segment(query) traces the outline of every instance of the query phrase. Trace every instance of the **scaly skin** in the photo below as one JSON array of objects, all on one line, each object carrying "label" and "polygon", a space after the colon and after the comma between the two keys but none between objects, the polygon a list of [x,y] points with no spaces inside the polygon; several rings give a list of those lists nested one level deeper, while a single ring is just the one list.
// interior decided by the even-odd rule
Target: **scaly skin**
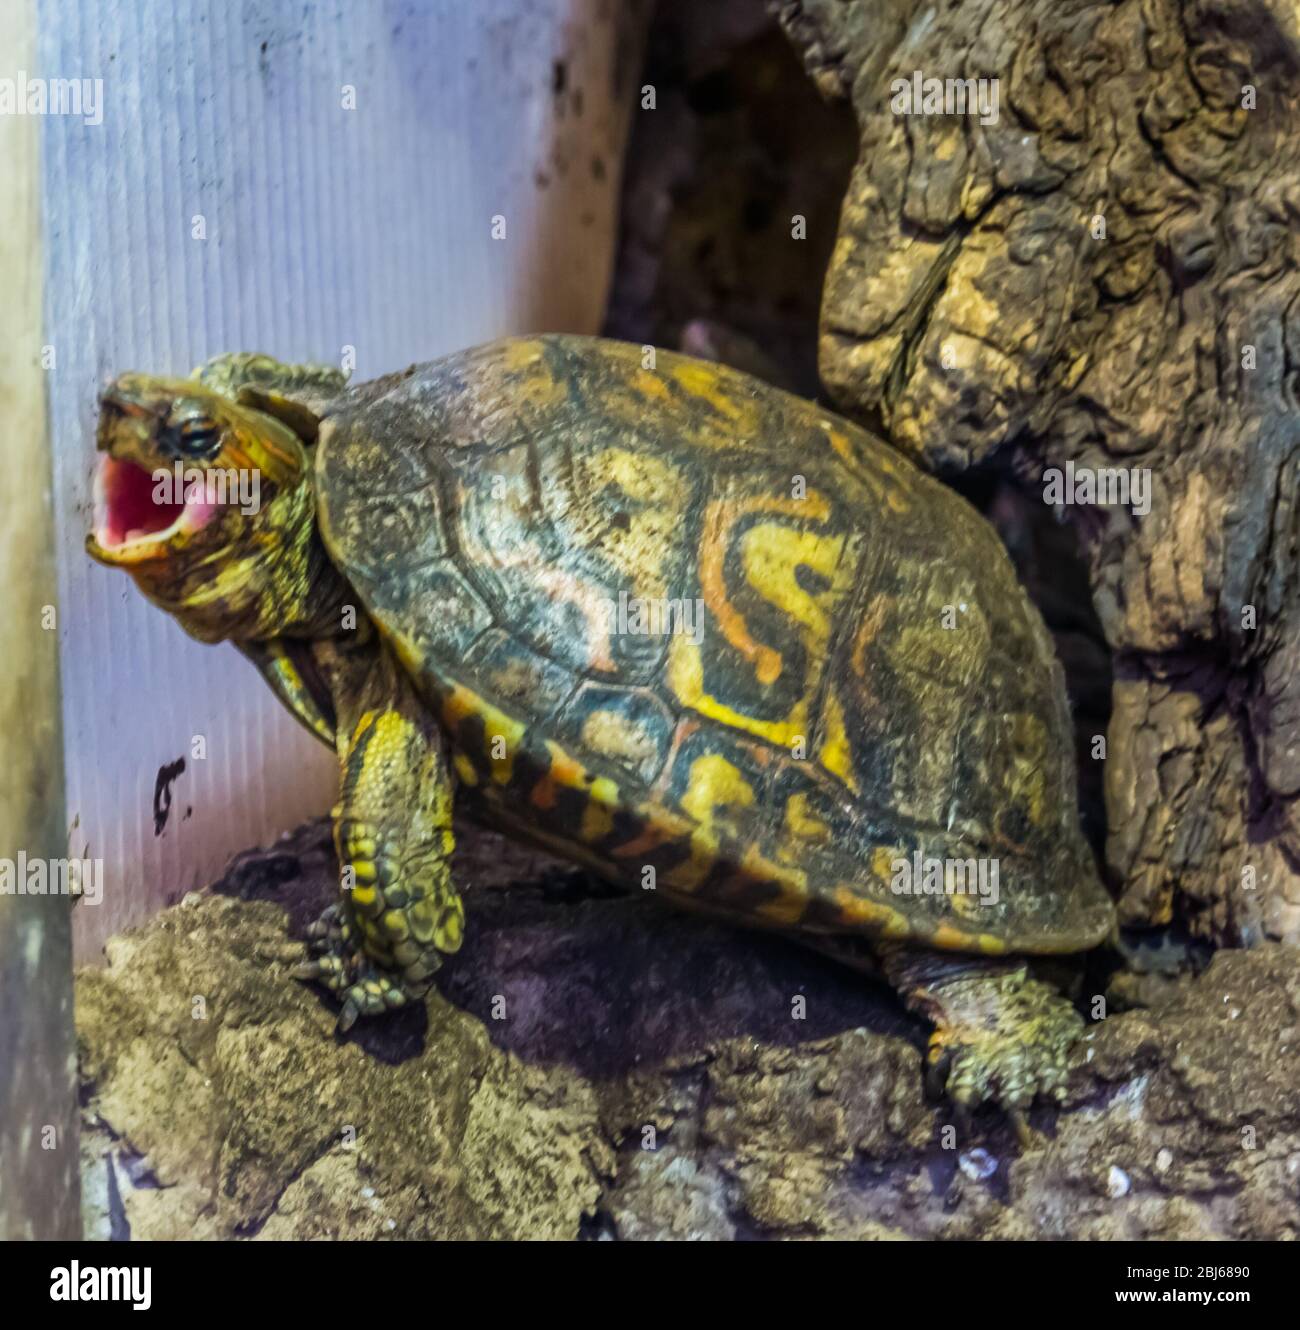
[{"label": "scaly skin", "polygon": [[311,934],[318,959],[297,969],[297,977],[318,980],[343,999],[340,1027],[346,1029],[361,1015],[374,1015],[423,996],[443,954],[458,951],[463,937],[463,906],[450,878],[452,788],[441,734],[386,648],[376,645],[360,666],[336,679],[337,745],[341,766],[341,799],[332,814],[343,887],[341,904],[330,908]]}]

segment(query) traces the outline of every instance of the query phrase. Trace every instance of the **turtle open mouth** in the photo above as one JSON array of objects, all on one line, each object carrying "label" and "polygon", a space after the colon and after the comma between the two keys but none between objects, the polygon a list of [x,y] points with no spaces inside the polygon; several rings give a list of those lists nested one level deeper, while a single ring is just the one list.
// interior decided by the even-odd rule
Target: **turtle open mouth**
[{"label": "turtle open mouth", "polygon": [[104,555],[130,558],[161,554],[172,537],[198,531],[212,519],[219,505],[194,496],[188,499],[166,471],[151,472],[134,461],[104,454],[95,478],[93,542]]}]

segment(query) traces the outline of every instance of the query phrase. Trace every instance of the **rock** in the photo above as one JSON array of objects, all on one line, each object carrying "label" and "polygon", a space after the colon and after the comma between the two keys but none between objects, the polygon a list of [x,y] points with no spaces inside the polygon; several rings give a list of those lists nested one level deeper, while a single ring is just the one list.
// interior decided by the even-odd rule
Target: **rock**
[{"label": "rock", "polygon": [[137,1237],[662,1238],[1295,1237],[1300,1226],[1300,957],[1284,949],[1221,953],[1198,979],[1180,981],[1158,1010],[1116,1015],[1089,1029],[1063,1111],[1035,1110],[1042,1146],[1024,1153],[996,1113],[979,1113],[966,1136],[922,1092],[919,1058],[925,1032],[884,989],[782,939],[734,931],[610,892],[567,868],[469,828],[461,829],[457,868],[470,908],[466,945],[426,1004],[336,1037],[331,1000],[288,977],[303,926],[330,896],[337,872],[325,824],[312,823],[270,849],[239,856],[221,882],[108,944],[108,967],[78,973],[77,1006],[92,1233]]}]

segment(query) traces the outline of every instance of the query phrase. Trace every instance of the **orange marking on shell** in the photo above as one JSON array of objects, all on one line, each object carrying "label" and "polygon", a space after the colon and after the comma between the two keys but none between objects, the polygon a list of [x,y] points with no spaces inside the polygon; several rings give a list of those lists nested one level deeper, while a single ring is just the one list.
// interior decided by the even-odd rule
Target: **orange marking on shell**
[{"label": "orange marking on shell", "polygon": [[530,794],[530,802],[539,809],[548,810],[554,808],[558,791],[556,784],[549,776],[544,776],[537,782]]},{"label": "orange marking on shell", "polygon": [[536,808],[549,809],[554,808],[560,788],[586,789],[591,779],[585,767],[557,744],[548,740],[546,746],[551,758],[551,764],[547,773],[535,785],[530,795],[530,801]]},{"label": "orange marking on shell", "polygon": [[852,646],[851,663],[854,672],[866,682],[869,672],[866,664],[865,653],[867,648],[878,634],[883,623],[886,611],[892,598],[881,592],[873,597],[870,606],[856,628]]},{"label": "orange marking on shell", "polygon": [[688,715],[678,721],[670,741],[668,754],[654,785],[653,791],[655,798],[665,798],[672,781],[677,756],[686,740],[700,728],[700,722],[692,716]]},{"label": "orange marking on shell", "polygon": [[[898,487],[891,488],[869,474],[864,474],[861,462],[846,435],[829,420],[823,418],[818,420],[818,425],[836,456],[843,462],[852,475],[868,484],[877,499],[882,499],[893,512],[902,513],[907,511],[908,505]],[[903,477],[887,456],[878,455],[873,458],[877,467],[901,485]]]},{"label": "orange marking on shell", "polygon": [[614,848],[609,852],[613,858],[630,858],[652,851],[662,845],[676,841],[685,841],[690,833],[690,824],[656,806],[636,837],[620,846]]},{"label": "orange marking on shell", "polygon": [[552,741],[547,741],[546,745],[552,760],[548,778],[568,788],[583,789],[590,780],[586,768],[568,753]]}]

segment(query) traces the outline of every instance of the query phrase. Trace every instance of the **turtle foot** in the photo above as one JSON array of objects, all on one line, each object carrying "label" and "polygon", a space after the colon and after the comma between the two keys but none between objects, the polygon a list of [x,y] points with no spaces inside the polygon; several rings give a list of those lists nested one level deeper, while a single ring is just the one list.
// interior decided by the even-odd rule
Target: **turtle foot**
[{"label": "turtle foot", "polygon": [[932,1094],[945,1093],[962,1119],[984,1102],[1001,1106],[1026,1146],[1036,1140],[1024,1117],[1036,1095],[1059,1102],[1064,1096],[1071,1063],[1070,1052],[1085,1024],[1073,1007],[1056,989],[1031,977],[1024,962],[997,961],[899,946],[880,949],[883,966],[910,1009],[927,1018],[935,1027],[929,1043],[926,1080]]},{"label": "turtle foot", "polygon": [[994,974],[974,973],[956,978],[931,990],[936,1028],[929,1043],[927,1081],[933,1092],[945,1092],[964,1111],[989,1102],[1002,1106],[1024,1144],[1035,1140],[1025,1121],[1025,1112],[1038,1094],[1057,1103],[1064,1097],[1070,1065],[1070,1050],[1085,1026],[1075,1009],[1053,989],[1018,970]]},{"label": "turtle foot", "polygon": [[295,967],[292,973],[295,979],[317,982],[341,999],[342,1005],[338,1018],[338,1030],[345,1033],[360,1017],[378,1015],[422,998],[429,991],[430,981],[412,982],[397,971],[390,970],[379,964],[363,950],[356,930],[343,908],[334,903],[308,929],[308,945],[315,958]]}]

